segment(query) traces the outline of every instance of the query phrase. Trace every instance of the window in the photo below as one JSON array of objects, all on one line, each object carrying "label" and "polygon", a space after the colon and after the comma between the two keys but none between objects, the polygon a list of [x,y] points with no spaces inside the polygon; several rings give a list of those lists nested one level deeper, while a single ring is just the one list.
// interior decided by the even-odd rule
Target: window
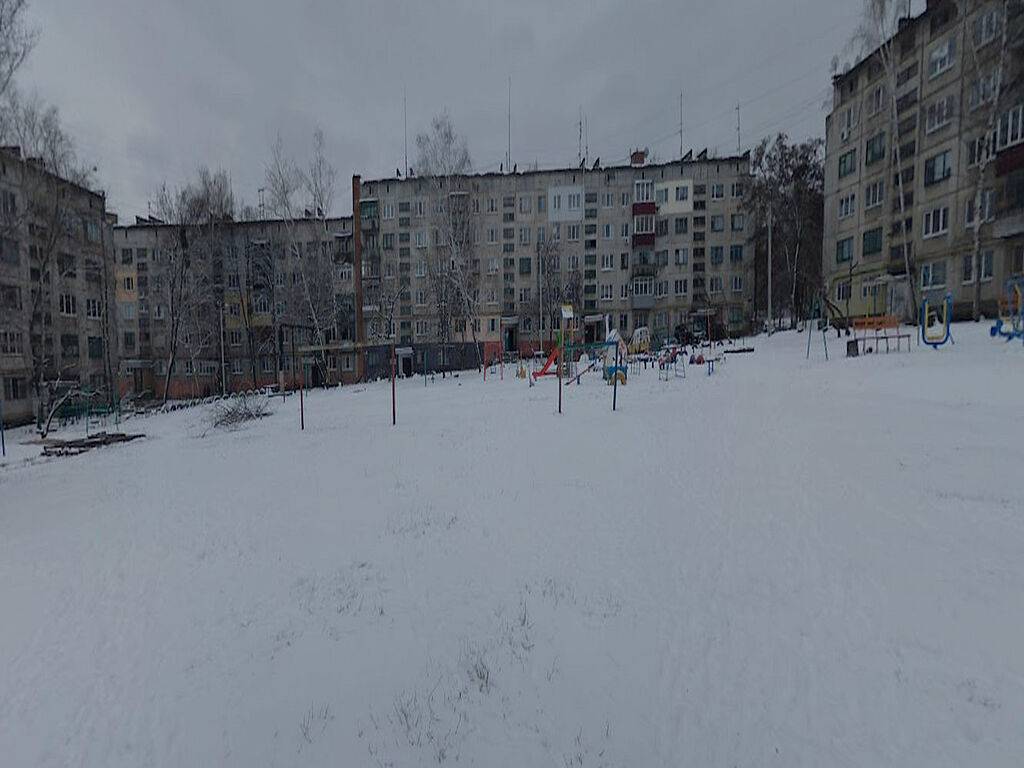
[{"label": "window", "polygon": [[1024,105],[1017,105],[1000,116],[996,137],[996,143],[997,151],[1001,151],[1006,148],[1021,143],[1024,139]]},{"label": "window", "polygon": [[931,133],[947,125],[951,122],[953,116],[954,100],[953,94],[938,99],[928,106],[926,120],[926,133]]},{"label": "window", "polygon": [[[995,219],[993,202],[995,189],[984,189],[981,195],[981,221],[984,222]],[[966,208],[965,221],[967,228],[971,228],[975,223],[975,201],[973,196],[966,202]]]},{"label": "window", "polygon": [[635,182],[635,200],[639,203],[652,201],[653,187],[653,182],[648,180],[639,180]]},{"label": "window", "polygon": [[125,349],[129,350],[133,350],[135,346],[135,334],[132,332],[127,332],[127,331],[123,333],[123,345]]},{"label": "window", "polygon": [[531,240],[531,228],[527,227],[522,227],[524,228],[520,228],[519,237],[519,245],[529,245]]},{"label": "window", "polygon": [[614,205],[614,193],[610,192],[606,192],[603,196],[603,208],[612,208]]},{"label": "window", "polygon": [[675,188],[675,200],[680,202],[687,201],[689,197],[689,187],[685,185],[677,185]]},{"label": "window", "polygon": [[886,152],[885,145],[885,133],[881,132],[872,138],[868,140],[865,146],[865,166],[870,165],[885,157]]},{"label": "window", "polygon": [[613,286],[610,284],[602,284],[600,287],[600,299],[603,301],[608,301],[613,299]]},{"label": "window", "polygon": [[676,235],[685,234],[688,232],[688,217],[676,217],[674,221],[674,230]]},{"label": "window", "polygon": [[991,42],[1000,36],[1002,26],[1001,9],[996,7],[974,20],[971,25],[972,39],[975,48],[979,48]]},{"label": "window", "polygon": [[898,73],[896,82],[897,88],[901,87],[918,74],[918,64],[916,61]]},{"label": "window", "polygon": [[22,400],[27,398],[27,388],[25,379],[13,377],[5,377],[3,380],[3,392],[4,400],[9,401]]},{"label": "window", "polygon": [[852,105],[847,107],[841,115],[839,123],[841,139],[846,140],[853,127],[857,124],[859,115],[858,109],[856,105]]},{"label": "window", "polygon": [[656,201],[658,204],[667,203],[668,199],[668,188],[661,188],[656,190]]},{"label": "window", "polygon": [[866,98],[866,108],[868,117],[872,117],[882,111],[886,105],[887,90],[884,83],[872,89],[868,94]]},{"label": "window", "polygon": [[59,297],[59,308],[60,314],[67,316],[72,316],[76,315],[77,309],[76,300],[76,296],[72,294],[61,294]]},{"label": "window", "polygon": [[121,251],[121,265],[129,265],[133,263],[133,249],[129,248],[122,248]]},{"label": "window", "polygon": [[567,241],[578,241],[580,238],[580,225],[571,223],[567,225]]},{"label": "window", "polygon": [[851,296],[851,282],[848,280],[836,283],[835,288],[835,298],[837,302],[841,302],[849,300]]},{"label": "window", "polygon": [[973,80],[970,85],[970,90],[969,105],[972,110],[988,102],[993,98],[999,78],[999,68],[997,67],[987,73]]},{"label": "window", "polygon": [[621,201],[621,205],[625,207],[629,205],[631,200],[629,192],[622,192],[620,197]]},{"label": "window", "polygon": [[730,262],[735,263],[739,263],[743,261],[744,255],[744,246],[741,244],[734,244],[730,246]]},{"label": "window", "polygon": [[633,282],[633,296],[650,296],[653,292],[653,280],[650,278],[636,278]]},{"label": "window", "polygon": [[625,238],[629,237],[629,222],[622,222],[620,229],[620,233],[621,237]]},{"label": "window", "polygon": [[854,242],[853,237],[849,237],[837,241],[836,248],[836,259],[837,263],[850,262],[853,256],[853,250]]},{"label": "window", "polygon": [[878,181],[867,184],[865,188],[865,210],[871,209],[882,204],[884,200],[884,181]]},{"label": "window", "polygon": [[532,272],[532,261],[530,257],[523,257],[519,259],[519,275],[530,275]]},{"label": "window", "polygon": [[724,185],[719,183],[711,184],[711,198],[714,200],[719,200],[724,198]]},{"label": "window", "polygon": [[841,220],[847,218],[855,213],[855,193],[851,193],[838,199],[838,218]]},{"label": "window", "polygon": [[731,277],[730,284],[730,288],[732,293],[742,293],[743,289],[743,280],[742,276],[735,275]]},{"label": "window", "polygon": [[742,198],[744,195],[744,183],[734,182],[731,187],[731,196],[734,198]]},{"label": "window", "polygon": [[674,263],[678,266],[687,264],[688,260],[688,248],[684,247],[680,248],[675,248]]},{"label": "window", "polygon": [[711,246],[710,251],[710,262],[713,264],[721,264],[724,260],[724,246]]},{"label": "window", "polygon": [[425,203],[421,200],[417,200],[414,204],[415,216],[419,218],[424,217],[425,213]]},{"label": "window", "polygon": [[638,235],[645,234],[654,234],[654,215],[640,215],[634,217],[634,233]]},{"label": "window", "polygon": [[[993,277],[994,253],[991,249],[980,253],[981,271],[981,282],[991,281]],[[975,278],[974,261],[974,253],[968,253],[963,258],[963,264],[962,281],[964,285],[973,283]]]},{"label": "window", "polygon": [[731,214],[731,230],[734,232],[740,232],[744,230],[745,222],[744,214]]},{"label": "window", "polygon": [[125,277],[123,280],[123,286],[125,291],[132,291],[134,287],[134,281],[132,277]]},{"label": "window", "polygon": [[947,150],[926,160],[925,165],[925,176],[924,181],[925,185],[933,184],[947,179],[951,176],[952,170],[952,154],[951,150]]},{"label": "window", "polygon": [[603,254],[601,258],[601,266],[602,270],[608,271],[613,269],[614,265],[614,254]]},{"label": "window", "polygon": [[724,215],[714,215],[710,217],[710,228],[712,232],[724,232]]},{"label": "window", "polygon": [[579,210],[581,206],[581,193],[569,193],[567,196],[568,210]]},{"label": "window", "polygon": [[5,355],[20,355],[24,353],[23,334],[17,331],[0,331],[0,354]]},{"label": "window", "polygon": [[684,278],[680,279],[676,279],[674,282],[674,291],[676,295],[686,295],[688,287],[688,280]]},{"label": "window", "polygon": [[384,202],[382,206],[382,219],[393,219],[395,215],[395,211],[394,202]]},{"label": "window", "polygon": [[709,289],[709,293],[714,294],[720,294],[723,290],[723,285],[722,276],[715,275],[710,278],[708,283]]},{"label": "window", "polygon": [[427,243],[426,242],[426,231],[422,230],[418,230],[415,234],[415,246],[418,248],[425,248]]},{"label": "window", "polygon": [[620,299],[627,299],[629,292],[629,284],[622,284],[620,287]]},{"label": "window", "polygon": [[17,198],[13,192],[6,190],[0,190],[0,211],[3,215],[12,216],[17,213]]},{"label": "window", "polygon": [[838,166],[839,179],[841,179],[852,173],[856,170],[856,149],[852,149],[840,156]]},{"label": "window", "polygon": [[862,246],[862,255],[866,257],[875,254],[880,253],[882,249],[882,228],[879,227],[874,229],[864,232]]},{"label": "window", "polygon": [[0,238],[0,263],[4,263],[17,266],[20,262],[19,245],[18,241],[6,238]]},{"label": "window", "polygon": [[382,236],[382,248],[385,250],[393,250],[395,246],[395,233],[384,233]]},{"label": "window", "polygon": [[926,238],[939,236],[947,233],[949,226],[949,207],[941,207],[925,212],[924,217],[924,232],[923,236]]},{"label": "window", "polygon": [[955,36],[952,35],[945,40],[937,45],[929,52],[928,63],[929,78],[934,78],[952,68],[955,62],[956,48],[956,43]]},{"label": "window", "polygon": [[946,283],[946,261],[936,261],[921,265],[921,285],[923,289],[931,289],[944,287]]}]

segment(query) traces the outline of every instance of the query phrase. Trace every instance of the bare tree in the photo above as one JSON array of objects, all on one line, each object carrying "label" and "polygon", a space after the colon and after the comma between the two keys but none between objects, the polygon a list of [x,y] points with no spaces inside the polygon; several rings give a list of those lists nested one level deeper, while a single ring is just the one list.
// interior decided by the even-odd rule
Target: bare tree
[{"label": "bare tree", "polygon": [[[990,179],[989,169],[994,163],[997,146],[997,131],[1008,79],[1007,58],[1010,1],[1004,0],[993,10],[993,14],[976,19],[964,37],[969,50],[973,80],[970,86],[970,99],[969,110],[974,110],[976,117],[968,122],[967,130],[972,134],[969,140],[969,159],[974,161],[973,176],[974,192],[971,205],[974,220],[970,268],[973,274],[974,286],[972,301],[972,315],[975,321],[980,318],[982,271],[982,243],[983,227],[994,214],[994,189],[986,194],[985,185]],[[985,58],[981,51],[982,47],[998,39],[998,46],[992,57]],[[967,13],[961,13],[965,25]]]},{"label": "bare tree", "polygon": [[26,26],[24,16],[28,0],[0,0],[0,97],[4,96],[16,73],[31,51],[38,38],[37,32]]},{"label": "bare tree", "polygon": [[[166,323],[167,355],[164,376],[163,403],[170,397],[170,384],[180,347],[188,334],[188,349],[197,356],[205,347],[198,340],[210,336],[208,326],[216,304],[210,272],[214,258],[222,259],[229,250],[224,241],[227,236],[225,225],[234,218],[234,198],[229,177],[224,170],[213,172],[201,166],[195,181],[180,189],[173,190],[164,185],[158,190],[156,210],[161,219],[170,225],[167,238],[160,246],[166,262],[166,292],[167,304]],[[193,339],[190,328],[200,326],[204,328]]]},{"label": "bare tree", "polygon": [[475,257],[475,240],[467,178],[472,171],[472,162],[465,138],[456,132],[449,116],[443,113],[432,120],[430,131],[417,135],[418,171],[428,186],[429,221],[435,234],[434,243],[435,258],[428,260],[431,287],[437,312],[437,336],[444,350],[450,345],[453,333],[468,322],[478,369],[481,364],[476,322],[479,312],[479,264]]},{"label": "bare tree", "polygon": [[898,220],[892,223],[891,232],[902,239],[900,246],[910,298],[910,305],[906,308],[905,319],[912,322],[916,321],[917,294],[909,238],[911,233],[906,227],[907,217],[902,148],[899,138],[897,97],[898,77],[902,56],[900,48],[901,19],[906,17],[907,5],[905,0],[864,0],[861,23],[854,36],[853,42],[863,56],[872,56],[881,68],[885,91],[882,97],[888,101],[888,133],[891,138],[892,151],[888,153],[890,171],[895,169],[894,177],[897,196],[897,205],[888,208],[891,212],[890,216],[898,210]]},{"label": "bare tree", "polygon": [[764,139],[753,151],[751,165],[754,175],[749,192],[744,198],[744,208],[754,219],[753,238],[767,237],[767,221],[772,220],[772,243],[781,245],[782,259],[777,262],[774,270],[782,275],[771,275],[772,285],[787,288],[791,327],[794,326],[812,292],[821,284],[821,245],[823,233],[823,200],[824,178],[821,139],[815,139],[792,145],[784,134],[779,134],[774,140]]},{"label": "bare tree", "polygon": [[[312,156],[307,170],[303,171],[285,154],[280,135],[274,144],[265,174],[271,212],[284,221],[291,244],[287,252],[296,281],[291,283],[298,291],[289,303],[294,321],[312,328],[313,341],[317,349],[315,359],[323,381],[327,381],[326,343],[336,334],[340,311],[334,290],[334,245],[328,222],[336,191],[337,172],[327,159],[323,131],[314,131]],[[312,252],[302,250],[297,224],[300,220],[317,222],[312,239],[305,242],[313,246]],[[301,196],[307,201],[300,205]]]},{"label": "bare tree", "polygon": [[74,262],[59,263],[59,254],[73,252],[72,239],[76,232],[77,217],[69,204],[69,190],[74,187],[87,187],[91,174],[79,163],[71,138],[64,132],[57,109],[45,104],[36,96],[24,97],[14,89],[9,89],[4,99],[3,120],[0,124],[0,143],[18,145],[25,160],[22,170],[22,187],[24,202],[14,213],[5,215],[0,223],[3,234],[26,232],[31,240],[28,309],[19,316],[28,340],[26,354],[29,360],[34,393],[43,407],[52,410],[61,390],[77,386],[77,381],[65,377],[70,371],[56,352],[52,336],[51,319],[54,308],[54,278],[66,275]]}]

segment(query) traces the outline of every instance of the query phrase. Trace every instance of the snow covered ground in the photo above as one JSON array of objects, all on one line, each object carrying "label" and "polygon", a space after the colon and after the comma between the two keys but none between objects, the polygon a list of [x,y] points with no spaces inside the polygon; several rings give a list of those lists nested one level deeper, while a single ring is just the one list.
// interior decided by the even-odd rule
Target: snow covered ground
[{"label": "snow covered ground", "polygon": [[817,334],[809,363],[801,333],[755,339],[756,353],[732,356],[710,377],[694,368],[685,380],[660,381],[651,370],[631,379],[612,414],[610,390],[593,376],[565,393],[565,414],[557,416],[554,380],[531,387],[511,376],[399,382],[397,428],[390,425],[390,387],[384,383],[309,395],[305,433],[299,431],[297,397],[275,403],[273,416],[230,433],[210,428],[208,411],[196,409],[125,422],[146,440],[47,461],[16,432],[0,478],[0,760],[9,766],[394,766],[459,764],[489,766],[1020,766],[1024,750],[1024,347],[989,339],[986,325],[954,328],[956,346],[847,360],[833,335],[827,363]]}]

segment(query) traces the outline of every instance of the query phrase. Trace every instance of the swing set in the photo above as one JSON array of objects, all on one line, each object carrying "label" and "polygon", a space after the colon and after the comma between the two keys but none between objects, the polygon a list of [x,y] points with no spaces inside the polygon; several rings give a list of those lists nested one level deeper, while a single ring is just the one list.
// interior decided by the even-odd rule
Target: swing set
[{"label": "swing set", "polygon": [[999,301],[999,315],[994,326],[989,330],[992,337],[1000,336],[1009,341],[1015,338],[1024,338],[1024,277],[1018,277],[1008,281],[1006,285],[1006,296]]},{"label": "swing set", "polygon": [[948,342],[954,343],[950,330],[952,299],[951,294],[947,293],[940,301],[935,297],[924,296],[921,303],[920,314],[921,342],[936,349]]}]

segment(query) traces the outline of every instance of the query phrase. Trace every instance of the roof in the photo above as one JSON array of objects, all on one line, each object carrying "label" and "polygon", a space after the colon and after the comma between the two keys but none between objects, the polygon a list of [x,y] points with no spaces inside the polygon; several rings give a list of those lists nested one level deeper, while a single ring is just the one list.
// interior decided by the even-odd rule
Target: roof
[{"label": "roof", "polygon": [[[686,159],[641,165],[624,164],[593,167],[569,166],[565,167],[507,172],[499,172],[493,171],[463,174],[461,178],[468,179],[480,179],[522,177],[550,174],[559,174],[583,172],[590,174],[623,171],[641,171],[658,170],[680,166],[696,166],[723,163],[749,162],[750,154],[749,150],[741,155],[729,155],[718,157],[707,156],[696,159]],[[360,179],[363,184],[375,184],[389,182],[405,182],[425,180],[429,177],[414,176],[405,178],[395,176],[371,179]]]},{"label": "roof", "polygon": [[56,179],[87,194],[105,201],[105,192],[92,189],[82,184],[60,176],[49,169],[35,158],[23,157],[20,146],[0,146],[0,155],[25,167],[31,168],[45,175]]}]

